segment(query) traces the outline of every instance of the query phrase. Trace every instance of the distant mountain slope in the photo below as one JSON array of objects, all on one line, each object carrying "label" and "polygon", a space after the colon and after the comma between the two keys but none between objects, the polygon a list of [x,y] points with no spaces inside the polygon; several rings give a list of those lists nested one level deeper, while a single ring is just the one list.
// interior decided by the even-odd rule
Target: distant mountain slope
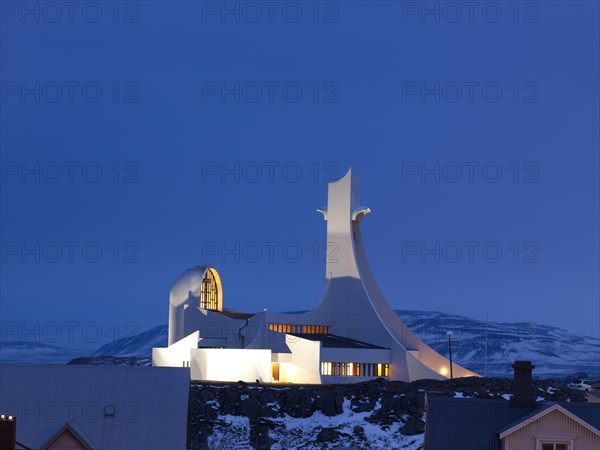
[{"label": "distant mountain slope", "polygon": [[64,364],[68,362],[73,358],[81,355],[84,350],[78,349],[68,348],[36,342],[18,341],[5,341],[0,343],[0,363],[11,364]]},{"label": "distant mountain slope", "polygon": [[[437,312],[426,311],[396,310],[397,314],[402,318],[412,331],[443,355],[448,356],[447,331],[453,331],[453,361],[483,375],[494,376],[512,376],[511,362],[517,359],[528,359],[534,362],[536,376],[551,378],[565,378],[577,373],[584,373],[590,378],[600,379],[600,339],[574,334],[559,328],[530,323],[506,323],[488,322]],[[123,358],[131,357],[150,358],[153,347],[166,347],[168,331],[166,325],[161,325],[134,336],[123,338],[102,346],[91,354],[37,343],[0,343],[0,362],[39,363],[65,363],[76,357],[87,356],[83,361],[92,364],[110,364],[112,359],[104,357],[115,357],[115,364],[122,363]],[[486,334],[487,338],[487,359],[486,354]]]},{"label": "distant mountain slope", "polygon": [[[541,377],[560,378],[579,372],[586,373],[589,377],[600,378],[600,339],[574,334],[562,329],[533,323],[506,323],[488,322],[437,312],[398,310],[396,312],[407,324],[411,330],[441,354],[448,356],[448,342],[446,336],[447,331],[453,331],[452,345],[454,361],[480,374],[496,376],[512,376],[511,362],[518,359],[532,360],[535,366],[534,374]],[[487,359],[486,356],[486,334],[487,336]]]},{"label": "distant mountain slope", "polygon": [[119,339],[104,345],[90,355],[93,356],[121,356],[119,357],[135,356],[152,357],[152,348],[157,347],[167,347],[168,329],[167,325],[161,325],[136,335]]}]

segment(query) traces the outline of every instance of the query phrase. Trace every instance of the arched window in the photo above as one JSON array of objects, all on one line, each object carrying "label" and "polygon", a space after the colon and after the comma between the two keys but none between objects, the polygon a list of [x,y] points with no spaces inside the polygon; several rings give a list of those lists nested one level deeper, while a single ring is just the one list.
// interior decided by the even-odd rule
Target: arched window
[{"label": "arched window", "polygon": [[200,307],[204,309],[213,310],[219,310],[219,301],[221,293],[219,290],[219,285],[213,269],[208,269],[206,272],[202,281],[200,292]]}]

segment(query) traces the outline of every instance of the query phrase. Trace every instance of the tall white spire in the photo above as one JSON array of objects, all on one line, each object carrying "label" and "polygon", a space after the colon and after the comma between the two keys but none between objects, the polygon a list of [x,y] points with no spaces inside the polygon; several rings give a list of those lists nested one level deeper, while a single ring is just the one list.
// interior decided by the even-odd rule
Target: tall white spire
[{"label": "tall white spire", "polygon": [[360,200],[358,176],[352,173],[352,169],[349,169],[345,176],[334,182],[328,184],[328,206],[317,210],[323,214],[327,224],[326,271],[326,278],[348,277],[360,278],[355,256],[353,222],[360,222],[371,209],[360,205]]}]

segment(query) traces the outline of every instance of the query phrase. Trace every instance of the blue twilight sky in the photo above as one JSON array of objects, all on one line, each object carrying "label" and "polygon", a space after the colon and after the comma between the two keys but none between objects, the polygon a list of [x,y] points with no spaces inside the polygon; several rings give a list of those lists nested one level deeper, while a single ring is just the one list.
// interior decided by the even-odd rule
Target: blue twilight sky
[{"label": "blue twilight sky", "polygon": [[60,3],[1,1],[1,56],[2,244],[1,305],[2,339],[52,340],[53,333],[74,330],[72,345],[87,346],[99,327],[103,339],[167,322],[169,286],[184,269],[197,264],[211,264],[222,273],[225,306],[250,311],[307,309],[317,304],[324,290],[325,222],[315,209],[326,204],[326,180],[341,177],[350,166],[361,173],[362,203],[373,209],[362,225],[367,253],[380,287],[394,308],[434,310],[496,321],[533,321],[593,336],[600,336],[599,273],[599,9],[597,1],[482,2],[471,10],[461,2],[278,2],[228,2],[156,1],[122,2],[82,2],[71,9]]}]

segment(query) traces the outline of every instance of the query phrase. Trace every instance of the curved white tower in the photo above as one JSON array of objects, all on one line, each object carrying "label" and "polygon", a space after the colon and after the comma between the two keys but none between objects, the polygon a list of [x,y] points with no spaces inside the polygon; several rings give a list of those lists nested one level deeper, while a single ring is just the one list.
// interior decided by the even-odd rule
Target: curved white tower
[{"label": "curved white tower", "polygon": [[223,293],[221,279],[216,269],[208,266],[195,266],[183,272],[173,285],[170,292],[169,305],[168,345],[171,345],[186,336],[185,329],[185,311],[189,306],[193,306],[207,310],[222,311],[223,307]]},{"label": "curved white tower", "polygon": [[[409,330],[388,303],[378,287],[367,261],[361,237],[360,223],[371,210],[360,204],[357,178],[350,169],[342,179],[328,184],[328,206],[319,210],[327,222],[327,237],[328,255],[326,265],[326,291],[320,304],[313,310],[295,317],[297,323],[328,325],[331,334],[347,337],[390,349],[390,379],[408,381],[426,378],[445,379],[450,370],[450,361],[435,351]],[[474,373],[454,363],[452,368],[454,377],[479,376]],[[268,321],[283,323],[289,316],[284,314],[268,314]]]}]

